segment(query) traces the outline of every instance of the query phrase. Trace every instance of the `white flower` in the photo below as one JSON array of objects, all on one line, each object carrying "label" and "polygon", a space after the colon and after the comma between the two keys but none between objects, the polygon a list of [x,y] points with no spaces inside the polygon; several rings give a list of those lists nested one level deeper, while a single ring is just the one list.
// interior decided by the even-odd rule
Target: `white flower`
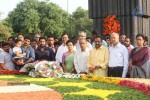
[{"label": "white flower", "polygon": [[53,65],[53,67],[55,70],[57,66]]}]

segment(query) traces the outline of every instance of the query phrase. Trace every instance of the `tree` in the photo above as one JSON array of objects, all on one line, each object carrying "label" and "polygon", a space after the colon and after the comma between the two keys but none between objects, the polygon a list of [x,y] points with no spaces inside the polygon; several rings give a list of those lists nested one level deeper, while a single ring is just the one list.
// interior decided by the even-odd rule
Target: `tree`
[{"label": "tree", "polygon": [[38,27],[40,19],[38,13],[36,9],[38,6],[38,0],[24,0],[24,2],[22,2],[19,4],[18,4],[16,9],[15,9],[11,12],[10,13],[8,19],[9,17],[9,22],[12,26],[14,32],[17,33],[31,33],[40,32],[39,27]]},{"label": "tree", "polygon": [[40,25],[41,33],[44,35],[52,34],[53,35],[60,37],[61,34],[65,31],[65,27],[68,26],[69,21],[68,20],[68,13],[60,8],[59,6],[53,3],[49,3],[47,5],[46,2],[41,2],[39,7],[38,8],[39,15],[41,19],[40,21]]},{"label": "tree", "polygon": [[92,20],[88,18],[88,11],[80,7],[76,9],[76,11],[71,15],[69,14],[61,8],[58,5],[51,2],[47,2],[50,0],[41,1],[35,0],[24,0],[24,1],[19,3],[15,9],[11,12],[9,13],[7,22],[11,25],[14,32],[15,33],[23,33],[32,35],[36,33],[40,33],[44,36],[51,35],[58,37],[60,37],[62,33],[68,33],[72,36],[76,34],[80,31],[85,31],[88,33],[90,33],[92,29]]},{"label": "tree", "polygon": [[69,22],[67,19],[68,17],[68,13],[63,10],[57,5],[53,3],[44,1],[32,0],[24,0],[24,1],[18,4],[16,9],[15,9],[9,14],[9,18],[8,22],[12,25],[13,30],[15,33],[19,33],[19,32],[31,34],[37,33],[41,33],[42,35],[46,35],[53,34],[55,36],[60,36],[65,30],[65,26],[67,26]]},{"label": "tree", "polygon": [[84,31],[88,33],[89,36],[92,30],[92,19],[89,19],[88,16],[88,11],[83,9],[84,8],[78,7],[75,11],[74,13],[73,11],[72,18],[72,23],[73,27],[72,25],[73,28],[71,28],[75,30],[73,30],[75,35],[80,31]]},{"label": "tree", "polygon": [[4,41],[7,40],[8,37],[11,36],[12,32],[13,34],[13,31],[9,23],[8,24],[6,20],[8,19],[6,19],[1,21],[0,22],[0,38],[1,36],[0,41]]}]

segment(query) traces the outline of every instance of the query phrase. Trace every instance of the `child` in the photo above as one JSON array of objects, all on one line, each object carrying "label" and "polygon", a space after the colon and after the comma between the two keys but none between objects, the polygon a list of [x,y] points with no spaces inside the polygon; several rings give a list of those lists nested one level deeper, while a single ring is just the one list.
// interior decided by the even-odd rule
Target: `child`
[{"label": "child", "polygon": [[23,53],[21,48],[22,42],[22,41],[17,39],[16,41],[15,39],[15,46],[13,48],[13,55],[14,55],[13,59],[16,63],[19,59],[21,62],[22,63],[24,63],[24,58],[25,60],[26,53]]}]

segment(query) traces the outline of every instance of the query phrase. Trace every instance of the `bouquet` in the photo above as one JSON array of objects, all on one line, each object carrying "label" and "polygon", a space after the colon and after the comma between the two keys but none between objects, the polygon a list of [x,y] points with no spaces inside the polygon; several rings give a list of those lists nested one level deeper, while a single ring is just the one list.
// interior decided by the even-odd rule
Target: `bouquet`
[{"label": "bouquet", "polygon": [[33,69],[36,69],[33,67],[41,61],[36,61],[34,62],[25,64],[20,70],[19,72],[29,72]]},{"label": "bouquet", "polygon": [[34,77],[38,76],[43,77],[54,77],[52,78],[57,77],[61,77],[63,73],[63,69],[59,66],[57,62],[43,61],[42,61],[38,63],[34,66],[35,70],[33,71],[32,69],[31,72],[28,74]]}]

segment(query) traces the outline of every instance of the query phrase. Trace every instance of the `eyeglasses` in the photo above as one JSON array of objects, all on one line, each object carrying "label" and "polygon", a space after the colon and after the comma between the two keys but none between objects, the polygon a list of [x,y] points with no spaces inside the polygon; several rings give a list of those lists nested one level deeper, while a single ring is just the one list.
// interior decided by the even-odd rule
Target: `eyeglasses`
[{"label": "eyeglasses", "polygon": [[80,37],[84,37],[86,36],[80,35],[78,36]]}]

